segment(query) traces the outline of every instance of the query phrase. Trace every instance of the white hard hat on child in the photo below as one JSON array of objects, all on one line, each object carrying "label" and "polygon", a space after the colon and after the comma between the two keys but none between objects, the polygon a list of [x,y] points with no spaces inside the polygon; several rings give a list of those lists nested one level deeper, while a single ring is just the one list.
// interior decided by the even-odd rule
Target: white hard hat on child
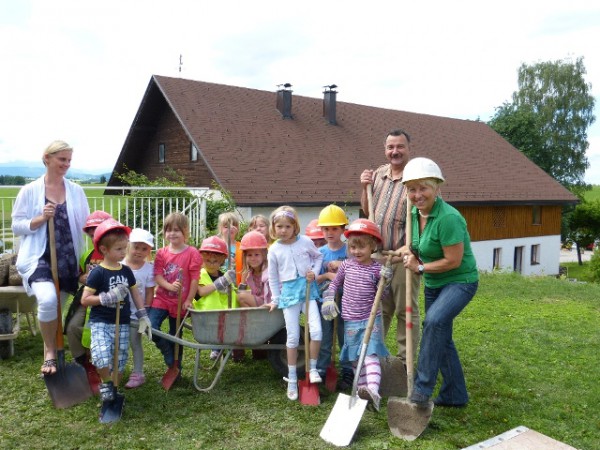
[{"label": "white hard hat on child", "polygon": [[441,182],[444,182],[445,180],[439,167],[434,161],[428,158],[418,157],[410,160],[406,165],[403,172],[402,183],[405,184],[410,181],[425,179],[430,178],[436,179]]},{"label": "white hard hat on child", "polygon": [[140,228],[136,228],[131,231],[129,238],[129,241],[133,243],[139,242],[144,243],[148,245],[154,249],[154,238],[152,234],[146,230]]}]

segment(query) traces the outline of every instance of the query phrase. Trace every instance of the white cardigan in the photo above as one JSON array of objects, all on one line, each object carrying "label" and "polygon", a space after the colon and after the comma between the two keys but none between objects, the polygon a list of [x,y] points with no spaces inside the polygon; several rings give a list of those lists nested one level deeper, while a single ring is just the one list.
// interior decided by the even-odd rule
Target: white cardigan
[{"label": "white cardigan", "polygon": [[[23,284],[29,296],[33,295],[28,280],[37,267],[37,263],[46,249],[47,222],[35,230],[31,230],[30,225],[33,218],[42,215],[45,199],[45,175],[22,187],[16,198],[12,213],[12,230],[15,236],[22,236],[16,264],[19,273],[23,279]],[[67,210],[70,228],[77,262],[85,249],[85,240],[83,230],[89,212],[89,208],[86,196],[82,187],[66,179],[64,181],[66,193]]]}]

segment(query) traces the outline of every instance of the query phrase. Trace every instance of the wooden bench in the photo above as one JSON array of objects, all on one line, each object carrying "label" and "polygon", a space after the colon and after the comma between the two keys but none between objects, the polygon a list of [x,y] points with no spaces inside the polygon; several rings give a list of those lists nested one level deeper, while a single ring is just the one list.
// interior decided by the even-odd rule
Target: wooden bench
[{"label": "wooden bench", "polygon": [[35,297],[29,297],[23,286],[2,286],[0,289],[0,358],[7,358],[14,355],[14,350],[13,341],[18,335],[20,331],[21,315],[25,315],[30,331],[35,337],[37,328],[36,313],[36,301]]}]

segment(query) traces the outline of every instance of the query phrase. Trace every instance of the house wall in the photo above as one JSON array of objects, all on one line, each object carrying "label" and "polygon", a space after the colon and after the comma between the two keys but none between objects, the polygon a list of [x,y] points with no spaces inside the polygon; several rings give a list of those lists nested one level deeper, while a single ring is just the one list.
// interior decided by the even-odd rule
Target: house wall
[{"label": "house wall", "polygon": [[527,205],[523,206],[461,206],[457,208],[466,219],[469,232],[472,241],[496,240],[538,236],[547,236],[560,235],[562,206],[558,205],[547,205],[541,206],[541,222],[538,226],[533,224],[533,206]]},{"label": "house wall", "polygon": [[[472,242],[472,248],[476,258],[479,271],[493,271],[493,267],[494,249],[501,249],[500,270],[513,271],[514,267],[515,248],[522,247],[522,259],[521,274],[526,275],[556,275],[559,273],[560,253],[560,233],[559,235],[508,239],[480,241]],[[539,258],[541,263],[537,264],[531,264],[532,245],[539,245],[540,251]]]},{"label": "house wall", "polygon": [[[185,179],[186,185],[191,186],[210,186],[213,178],[199,154],[198,161],[192,162],[190,158],[190,140],[170,108],[167,108],[161,116],[156,132],[149,142],[148,147],[142,150],[144,156],[138,163],[142,168],[137,171],[153,179],[164,176],[164,170],[168,167],[173,169]],[[165,143],[165,163],[158,163],[158,150],[161,143]]]}]

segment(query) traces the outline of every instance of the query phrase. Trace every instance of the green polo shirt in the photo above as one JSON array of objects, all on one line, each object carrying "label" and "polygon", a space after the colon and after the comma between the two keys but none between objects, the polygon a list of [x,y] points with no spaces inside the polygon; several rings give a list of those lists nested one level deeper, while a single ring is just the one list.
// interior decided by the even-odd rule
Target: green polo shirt
[{"label": "green polo shirt", "polygon": [[412,207],[412,234],[413,248],[418,250],[420,258],[426,263],[435,261],[444,258],[443,248],[463,242],[464,246],[463,258],[459,267],[442,273],[424,273],[425,286],[431,288],[439,288],[451,283],[473,283],[478,281],[479,277],[475,258],[471,249],[470,240],[465,220],[457,210],[438,197],[428,217],[423,233],[419,236],[419,228],[418,211],[416,207]]}]

